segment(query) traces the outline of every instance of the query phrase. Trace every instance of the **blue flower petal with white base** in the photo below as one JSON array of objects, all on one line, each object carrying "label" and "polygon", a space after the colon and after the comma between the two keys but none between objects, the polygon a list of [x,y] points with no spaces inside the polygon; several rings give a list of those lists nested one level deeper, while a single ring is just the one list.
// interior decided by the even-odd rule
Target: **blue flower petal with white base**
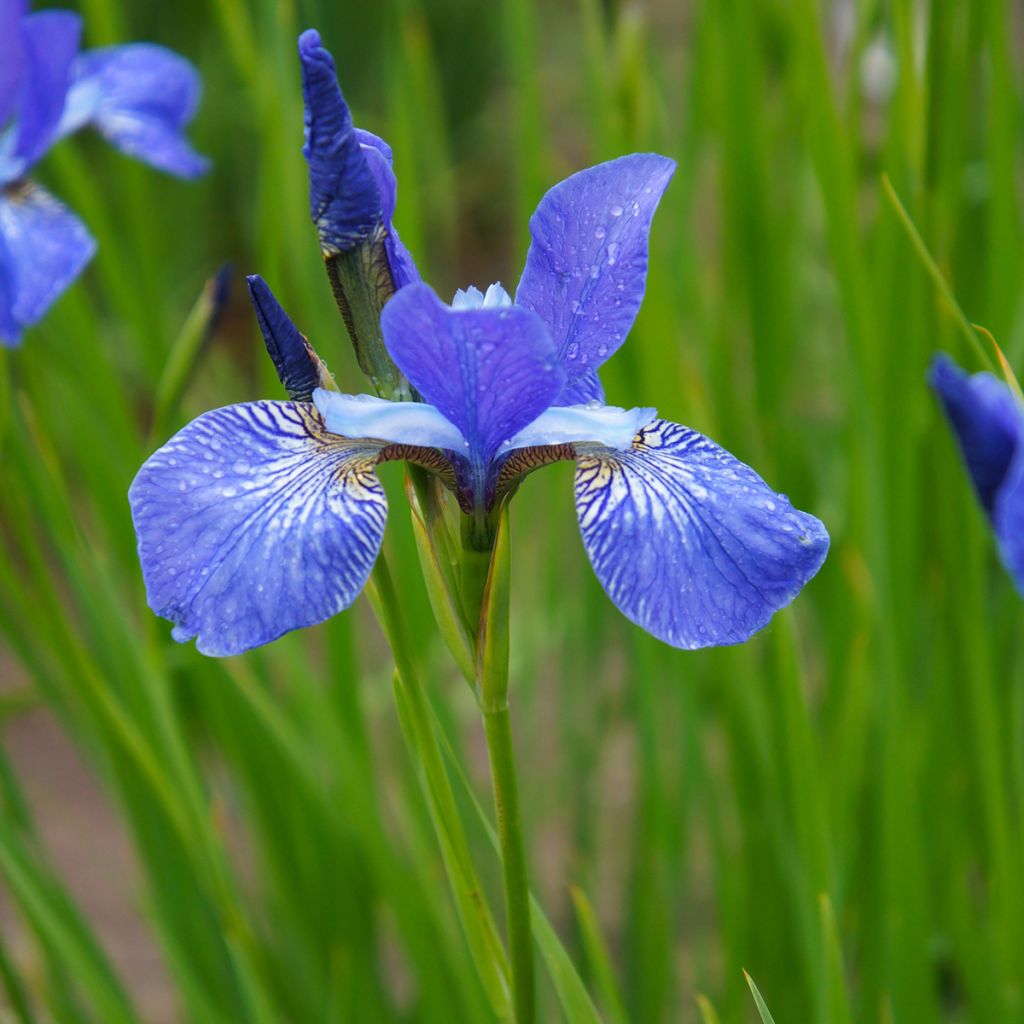
[{"label": "blue flower petal with white base", "polygon": [[[384,307],[381,322],[385,342],[392,359],[426,401],[458,428],[466,443],[464,453],[472,465],[478,485],[500,445],[547,410],[563,386],[564,376],[557,362],[551,340],[540,318],[524,308],[509,305],[483,306],[446,306],[426,284],[415,283],[397,292]],[[488,291],[496,303],[499,293]]]},{"label": "blue flower petal with white base", "polygon": [[788,499],[772,490],[754,471],[707,438],[683,426],[657,420],[645,427],[627,452],[597,448],[578,452],[575,486],[576,507],[584,544],[595,572],[610,598],[628,618],[668,644],[685,649],[740,643],[765,626],[775,612],[791,602],[824,561],[829,545],[828,533],[816,518],[793,508]]},{"label": "blue flower petal with white base", "polygon": [[324,420],[326,427],[331,433],[350,438],[368,438],[416,447],[431,447],[464,452],[465,441],[460,431],[435,408],[424,403],[390,401],[366,394],[350,395],[318,388],[313,394],[313,399]]},{"label": "blue flower petal with white base", "polygon": [[543,445],[557,445],[590,442],[617,449],[629,448],[640,429],[656,418],[656,409],[644,407],[627,409],[612,406],[578,405],[579,406],[552,407],[502,445],[499,454],[519,448]]},{"label": "blue flower petal with white base", "polygon": [[226,407],[204,414],[184,428],[145,463],[132,484],[129,495],[148,601],[155,613],[175,623],[174,638],[182,643],[195,637],[199,651],[216,657],[238,654],[298,628],[318,623],[349,606],[361,591],[380,549],[386,518],[386,496],[373,471],[381,445],[344,440],[326,432],[314,408],[309,404],[265,401]]}]

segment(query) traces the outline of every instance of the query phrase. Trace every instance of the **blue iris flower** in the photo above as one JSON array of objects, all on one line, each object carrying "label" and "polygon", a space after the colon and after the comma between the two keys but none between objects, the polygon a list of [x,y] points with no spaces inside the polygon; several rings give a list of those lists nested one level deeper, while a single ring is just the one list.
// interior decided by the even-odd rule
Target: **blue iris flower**
[{"label": "blue iris flower", "polygon": [[930,382],[937,393],[952,427],[974,488],[994,530],[1001,558],[1019,590],[1024,593],[1024,440],[1024,405],[1005,383],[991,373],[985,372],[968,375],[947,356],[940,354],[934,360],[929,373]]},{"label": "blue iris flower", "polygon": [[207,161],[192,150],[181,132],[194,113],[199,93],[199,77],[188,62],[158,45],[133,44],[79,52],[82,19],[71,11],[53,10],[28,13],[26,0],[0,0],[0,344],[17,345],[23,329],[39,321],[55,300],[75,279],[92,257],[96,243],[80,220],[55,198],[25,177],[56,141],[90,124],[119,149],[160,169],[187,179],[205,171]]},{"label": "blue iris flower", "polygon": [[598,369],[621,346],[637,314],[645,290],[650,221],[675,168],[671,159],[651,154],[633,154],[577,173],[547,192],[531,221],[532,240],[514,302],[500,285],[461,291],[446,305],[420,277],[393,230],[394,180],[386,145],[354,130],[328,55],[313,32],[300,39],[307,104],[306,150],[310,171],[311,210],[325,256],[346,251],[384,229],[394,244],[386,251],[398,289],[383,307],[380,324],[388,355],[420,400],[403,402],[339,393],[317,357],[260,278],[250,278],[250,290],[268,348],[292,401],[263,401],[224,407],[196,418],[147,461],[131,486],[130,498],[150,607],[176,624],[172,635],[211,655],[233,655],[324,619],[351,605],[368,578],[383,539],[387,501],[373,468],[384,461],[407,460],[434,471],[454,493],[466,516],[488,516],[537,467],[563,458],[576,460],[575,503],[584,546],[607,594],[628,618],[671,645],[688,648],[743,642],[788,604],[822,564],[830,542],[824,526],[774,491],[755,472],[709,439],[646,408],[624,409],[603,405]]}]

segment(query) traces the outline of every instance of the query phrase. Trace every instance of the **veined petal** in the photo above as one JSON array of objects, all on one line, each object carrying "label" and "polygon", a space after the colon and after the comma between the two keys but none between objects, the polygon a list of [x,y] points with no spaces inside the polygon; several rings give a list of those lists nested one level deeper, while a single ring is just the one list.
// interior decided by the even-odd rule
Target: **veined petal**
[{"label": "veined petal", "polygon": [[23,327],[36,323],[56,299],[79,274],[91,258],[95,249],[94,241],[82,222],[61,203],[40,187],[29,183],[0,191],[0,234],[6,254],[10,315],[14,322]]},{"label": "veined petal", "polygon": [[74,79],[59,127],[60,135],[66,135],[89,123],[93,124],[107,140],[123,152],[168,173],[184,178],[194,178],[208,170],[208,160],[194,151],[183,133],[194,115],[201,92],[200,78],[194,67],[181,56],[161,46],[144,42],[86,51],[75,64]]},{"label": "veined petal", "polygon": [[600,365],[619,348],[633,324],[642,301],[646,282],[649,231],[655,209],[676,167],[673,160],[654,154],[633,154],[580,171],[552,188],[541,201],[530,222],[532,239],[515,302],[535,311],[548,326],[567,376],[567,394],[558,404],[568,404],[580,396],[573,383]]},{"label": "veined petal", "polygon": [[1024,434],[1024,411],[1006,384],[990,373],[967,374],[945,355],[937,355],[932,364],[928,378],[938,394],[955,433],[963,457],[981,503],[989,514],[993,513],[996,494],[1005,477]]},{"label": "veined petal", "polygon": [[303,149],[309,168],[311,217],[318,230],[322,249],[327,256],[344,252],[366,239],[382,219],[382,200],[359,138],[354,129],[350,112],[338,85],[333,58],[327,49],[322,46],[319,34],[310,28],[300,36],[299,45],[305,106],[305,144]]},{"label": "veined petal", "polygon": [[352,395],[318,389],[313,394],[313,399],[330,433],[350,438],[370,438],[404,445],[455,450],[464,455],[466,443],[459,430],[434,407],[420,402],[394,402],[366,394]]},{"label": "veined petal", "polygon": [[226,407],[204,414],[183,429],[145,463],[128,491],[149,604],[155,613],[176,623],[172,636],[181,643],[195,637],[199,651],[212,656],[231,656],[274,640],[288,631],[318,623],[349,606],[363,587],[380,549],[386,517],[386,497],[373,471],[380,446],[347,441],[327,433],[311,404],[266,401]]},{"label": "veined petal", "polygon": [[773,491],[754,471],[707,438],[687,428],[658,419],[644,429],[630,451],[599,451],[578,457],[575,487],[577,512],[584,544],[595,572],[610,598],[628,618],[670,645],[690,649],[743,642],[768,623],[773,613],[789,603],[824,562],[830,539],[821,521],[794,508],[787,498]]},{"label": "veined petal", "polygon": [[18,117],[15,155],[23,160],[27,166],[39,159],[52,142],[63,110],[70,80],[72,63],[77,55],[81,33],[81,17],[69,11],[49,10],[30,15],[20,20],[25,57],[25,66]]},{"label": "veined petal", "polygon": [[630,448],[638,432],[656,417],[655,408],[638,408],[626,409],[610,406],[574,405],[549,409],[500,447],[499,454],[519,448],[546,445],[574,444],[590,442],[614,449],[624,450]]},{"label": "veined petal", "polygon": [[282,384],[293,401],[310,402],[314,391],[317,387],[334,386],[330,374],[307,340],[298,330],[263,279],[257,275],[250,275],[247,279],[249,293],[266,346]]},{"label": "veined petal", "polygon": [[500,445],[548,409],[565,381],[546,328],[536,315],[521,307],[454,309],[444,304],[428,286],[418,282],[400,290],[384,307],[381,320],[385,341],[393,360],[425,400],[458,428],[468,445],[467,455],[478,474],[492,458]]}]

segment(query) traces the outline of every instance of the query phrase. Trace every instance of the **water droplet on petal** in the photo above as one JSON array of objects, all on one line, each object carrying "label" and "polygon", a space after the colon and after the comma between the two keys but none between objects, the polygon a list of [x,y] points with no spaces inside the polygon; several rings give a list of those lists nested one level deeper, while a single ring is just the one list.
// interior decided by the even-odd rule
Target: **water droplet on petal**
[{"label": "water droplet on petal", "polygon": [[616,204],[610,208],[610,213],[613,217],[617,217],[621,216],[623,212],[623,206]]},{"label": "water droplet on petal", "polygon": [[594,235],[595,239],[600,240],[604,238],[606,234],[605,228],[599,225],[595,230]]}]

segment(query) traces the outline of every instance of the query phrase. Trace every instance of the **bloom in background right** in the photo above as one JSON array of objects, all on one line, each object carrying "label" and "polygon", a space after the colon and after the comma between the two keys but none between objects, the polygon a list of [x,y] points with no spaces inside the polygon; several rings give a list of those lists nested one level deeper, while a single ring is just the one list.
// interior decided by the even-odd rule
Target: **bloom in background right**
[{"label": "bloom in background right", "polygon": [[994,530],[1001,558],[1019,590],[1024,593],[1024,463],[1021,443],[1024,438],[1024,405],[1007,384],[987,371],[969,375],[944,354],[938,354],[932,363],[928,379],[938,395],[955,434],[961,453],[977,494]]}]

